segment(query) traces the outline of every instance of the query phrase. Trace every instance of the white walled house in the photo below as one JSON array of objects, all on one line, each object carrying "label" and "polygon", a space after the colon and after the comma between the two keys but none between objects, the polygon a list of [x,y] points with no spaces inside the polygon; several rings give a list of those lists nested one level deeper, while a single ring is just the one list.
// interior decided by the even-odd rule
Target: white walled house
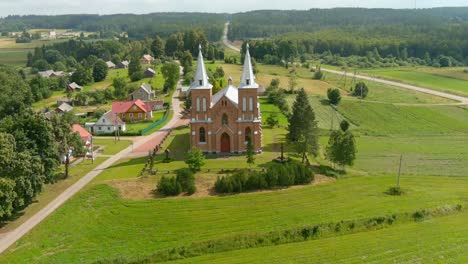
[{"label": "white walled house", "polygon": [[94,134],[112,133],[116,131],[116,129],[119,129],[124,132],[126,131],[126,125],[116,114],[111,111],[108,111],[99,118],[99,120],[95,123],[86,123],[86,128],[90,129],[90,131]]}]

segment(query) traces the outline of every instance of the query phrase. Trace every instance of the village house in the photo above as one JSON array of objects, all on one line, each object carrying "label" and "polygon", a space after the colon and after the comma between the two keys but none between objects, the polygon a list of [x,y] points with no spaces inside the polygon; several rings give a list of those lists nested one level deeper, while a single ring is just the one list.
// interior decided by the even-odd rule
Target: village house
[{"label": "village house", "polygon": [[38,72],[38,75],[44,78],[58,77],[62,77],[66,75],[63,71],[58,71],[48,70],[46,71],[42,71]]},{"label": "village house", "polygon": [[118,62],[117,68],[123,69],[127,69],[129,65],[129,61],[125,60],[123,61],[119,63]]},{"label": "village house", "polygon": [[154,111],[163,110],[164,108],[164,101],[162,100],[157,100],[155,101],[151,101],[145,102],[148,108],[148,109],[152,109]]},{"label": "village house", "polygon": [[83,87],[74,82],[67,85],[67,90],[70,92],[80,91],[84,88]]},{"label": "village house", "polygon": [[203,59],[201,48],[198,55],[196,72],[194,80],[190,87],[192,104],[191,110],[190,135],[190,142],[192,147],[196,147],[207,153],[242,153],[246,151],[247,143],[250,140],[256,153],[262,152],[262,134],[260,106],[258,102],[258,90],[259,86],[256,82],[252,67],[250,53],[249,55],[248,45],[240,83],[239,87],[233,86],[231,77],[229,80],[228,86],[217,93],[212,95],[212,86],[209,82],[207,73]]},{"label": "village house", "polygon": [[92,156],[92,134],[90,133],[84,128],[81,125],[77,124],[73,124],[72,127],[72,132],[77,133],[78,133],[84,145],[82,146],[87,150],[84,156],[86,157],[91,156]]},{"label": "village house", "polygon": [[156,75],[156,71],[154,69],[150,68],[146,68],[144,72],[144,77],[147,78],[154,78]]},{"label": "village house", "polygon": [[86,123],[85,126],[87,128],[94,134],[113,133],[118,129],[121,131],[125,132],[126,130],[126,124],[119,118],[117,114],[113,113],[112,111],[108,111],[101,116],[96,123]]},{"label": "village house", "polygon": [[110,69],[115,69],[116,67],[116,65],[111,61],[107,61],[106,64],[109,70]]},{"label": "village house", "polygon": [[139,100],[133,101],[118,101],[112,103],[112,112],[118,115],[121,120],[133,122],[134,121],[141,121],[153,118],[152,117],[152,109],[142,101],[138,99]]},{"label": "village house", "polygon": [[63,103],[61,104],[56,108],[56,112],[59,114],[68,113],[66,112],[71,112],[73,109],[73,107],[67,103]]},{"label": "village house", "polygon": [[152,88],[150,84],[147,84],[143,83],[139,88],[129,95],[129,100],[132,101],[140,100],[143,101],[152,101],[155,96],[155,92]]},{"label": "village house", "polygon": [[140,60],[142,64],[150,64],[155,60],[154,57],[150,56],[152,55],[146,54],[142,56],[141,60]]}]

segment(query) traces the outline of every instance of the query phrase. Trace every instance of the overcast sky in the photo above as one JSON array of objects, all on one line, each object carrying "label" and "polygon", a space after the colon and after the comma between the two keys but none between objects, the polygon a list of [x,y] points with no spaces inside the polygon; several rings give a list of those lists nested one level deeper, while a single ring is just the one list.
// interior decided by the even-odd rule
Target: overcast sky
[{"label": "overcast sky", "polygon": [[[415,0],[306,0],[200,0],[0,0],[0,16],[4,16],[12,14],[45,14],[50,15],[80,13],[103,14],[128,13],[135,13],[139,14],[157,12],[169,12],[173,11],[184,12],[223,12],[230,13],[262,9],[299,9],[320,8],[343,7],[359,7],[380,8],[384,7],[393,8],[415,8]],[[416,0],[416,7],[421,8],[444,6],[468,6],[468,0]]]}]

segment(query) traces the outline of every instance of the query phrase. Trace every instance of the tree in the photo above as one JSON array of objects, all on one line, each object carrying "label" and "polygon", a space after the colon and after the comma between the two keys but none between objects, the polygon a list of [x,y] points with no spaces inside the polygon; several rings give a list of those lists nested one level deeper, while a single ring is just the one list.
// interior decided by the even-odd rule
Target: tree
[{"label": "tree", "polygon": [[78,64],[75,71],[72,75],[70,79],[73,82],[75,82],[80,85],[85,85],[89,84],[93,82],[92,70],[89,68],[87,68],[79,64]]},{"label": "tree", "polygon": [[369,91],[368,87],[367,86],[364,82],[358,82],[355,87],[355,88],[353,92],[353,96],[357,96],[363,98],[365,98],[367,95]]},{"label": "tree", "polygon": [[318,136],[317,123],[315,119],[315,114],[311,106],[306,93],[304,89],[302,88],[297,95],[292,109],[292,113],[288,119],[289,124],[288,129],[287,140],[297,146],[298,153],[302,154],[302,160],[305,161],[306,155],[308,152],[313,154],[314,156],[317,155],[318,149]]},{"label": "tree", "polygon": [[178,63],[171,62],[169,63],[164,63],[164,64],[161,69],[162,74],[165,81],[164,87],[164,91],[167,91],[175,88],[180,76],[179,75],[180,72]]},{"label": "tree", "polygon": [[278,89],[280,84],[280,80],[279,78],[275,78],[271,80],[269,88],[274,89]]},{"label": "tree", "polygon": [[279,123],[278,116],[276,112],[271,113],[267,118],[266,121],[268,125],[272,128],[273,128],[279,125]]},{"label": "tree", "polygon": [[142,67],[140,61],[137,56],[134,57],[133,56],[128,66],[128,75],[131,77],[136,73],[144,71],[142,69]]},{"label": "tree", "polygon": [[162,40],[159,36],[156,36],[156,37],[152,43],[151,44],[151,48],[150,48],[155,58],[161,58],[164,54],[164,44]]},{"label": "tree", "polygon": [[11,216],[14,211],[14,202],[17,197],[17,195],[14,190],[15,184],[13,180],[5,178],[0,178],[0,219],[4,219]]},{"label": "tree", "polygon": [[224,67],[220,66],[218,67],[217,67],[215,72],[214,74],[214,78],[218,78],[217,79],[225,77],[225,73],[223,68]]},{"label": "tree", "polygon": [[94,65],[93,70],[93,77],[95,82],[98,82],[103,81],[106,77],[108,72],[108,68],[106,62],[105,63],[102,59],[98,59]]},{"label": "tree", "polygon": [[185,51],[180,59],[181,66],[183,67],[184,76],[188,74],[190,72],[192,72],[192,69],[193,59],[192,55],[189,51]]},{"label": "tree", "polygon": [[193,147],[189,152],[185,161],[185,162],[189,167],[192,171],[198,171],[202,168],[201,167],[205,165],[205,157],[201,150],[195,147]]},{"label": "tree", "polygon": [[294,73],[290,75],[289,80],[288,87],[289,85],[289,91],[292,93],[294,93],[294,91],[298,85],[298,79],[296,74]]},{"label": "tree", "polygon": [[126,81],[124,77],[118,77],[113,79],[114,95],[115,98],[120,100],[126,98],[128,94],[126,87]]},{"label": "tree", "polygon": [[341,97],[340,90],[336,88],[334,89],[328,89],[327,92],[327,96],[330,103],[331,104],[336,106],[340,103],[341,99]]},{"label": "tree", "polygon": [[255,162],[255,153],[251,138],[247,140],[247,145],[246,154],[247,162],[249,165],[250,168]]},{"label": "tree", "polygon": [[36,60],[33,64],[32,67],[37,70],[40,71],[45,71],[49,69],[50,67],[47,61],[43,59],[38,59],[40,60]]},{"label": "tree", "polygon": [[344,120],[340,122],[340,127],[343,132],[346,132],[349,128],[350,125],[348,121]]},{"label": "tree", "polygon": [[352,166],[356,157],[356,145],[354,136],[351,131],[342,132],[342,130],[338,130],[332,132],[329,139],[328,145],[326,149],[326,156],[328,160],[341,166],[344,168],[347,165]]}]

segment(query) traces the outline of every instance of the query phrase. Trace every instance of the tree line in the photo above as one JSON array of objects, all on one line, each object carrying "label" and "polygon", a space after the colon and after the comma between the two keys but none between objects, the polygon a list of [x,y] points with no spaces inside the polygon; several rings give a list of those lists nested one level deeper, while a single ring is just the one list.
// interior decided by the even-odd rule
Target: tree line
[{"label": "tree line", "polygon": [[3,221],[24,208],[33,201],[36,196],[42,191],[44,184],[53,183],[64,177],[59,166],[72,148],[76,155],[83,154],[84,150],[83,143],[78,134],[71,132],[71,125],[74,121],[73,115],[53,116],[49,121],[43,114],[34,112],[32,108],[33,96],[29,85],[18,72],[5,66],[0,66],[0,220]]},{"label": "tree line", "polygon": [[8,16],[0,20],[0,32],[17,32],[25,30],[38,28],[61,29],[69,29],[86,31],[91,32],[97,32],[101,35],[118,35],[123,32],[127,32],[129,37],[133,39],[140,39],[157,35],[165,38],[173,33],[190,29],[202,29],[209,40],[216,41],[221,38],[226,15],[222,14],[194,13],[154,13],[152,14],[139,15],[129,14],[105,15],[69,15],[47,16],[30,15],[24,16]]},{"label": "tree line", "polygon": [[341,66],[374,67],[372,66],[387,67],[404,66],[408,64],[426,65],[439,67],[450,66],[468,65],[468,41],[465,36],[468,31],[468,7],[458,9],[444,9],[445,13],[438,9],[418,10],[356,9],[337,9],[298,11],[262,11],[233,15],[229,34],[229,39],[266,38],[265,40],[251,41],[251,53],[257,59],[268,64],[277,64],[283,61],[290,61],[301,56],[305,59],[314,55],[326,63]]}]

